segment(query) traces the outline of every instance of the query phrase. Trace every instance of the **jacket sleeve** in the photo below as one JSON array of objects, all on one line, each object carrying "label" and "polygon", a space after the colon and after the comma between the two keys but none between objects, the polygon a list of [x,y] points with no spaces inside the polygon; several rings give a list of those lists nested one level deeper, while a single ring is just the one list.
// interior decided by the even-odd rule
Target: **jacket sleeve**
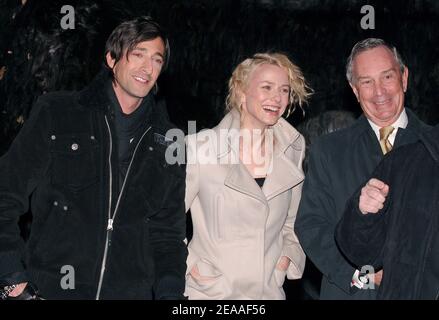
[{"label": "jacket sleeve", "polygon": [[199,167],[197,159],[197,154],[196,135],[197,134],[186,136],[187,163],[186,166],[186,182],[185,203],[185,207],[186,213],[190,208],[193,201],[198,194],[199,188]]},{"label": "jacket sleeve", "polygon": [[[359,209],[359,199],[361,192],[362,185],[359,190],[351,197],[347,204],[343,217],[338,224],[336,230],[336,240],[340,249],[352,263],[358,266],[372,265],[376,270],[382,268],[382,251],[386,237],[387,232],[386,217],[392,198],[391,191],[386,198],[383,209],[374,214],[369,214],[363,215]],[[391,165],[387,156],[377,167],[371,176],[389,184],[388,175]]]},{"label": "jacket sleeve", "polygon": [[337,247],[334,236],[337,219],[336,209],[333,196],[334,191],[331,185],[331,181],[328,174],[330,169],[327,166],[328,162],[325,157],[326,153],[321,150],[317,141],[311,148],[309,159],[309,165],[303,188],[302,196],[295,225],[295,230],[300,242],[306,253],[320,271],[333,283],[348,294],[351,294],[350,286],[355,270],[343,256]]},{"label": "jacket sleeve", "polygon": [[50,120],[41,97],[32,109],[31,115],[22,128],[6,154],[0,160],[0,276],[0,281],[7,282],[23,282],[28,280],[23,263],[24,242],[20,235],[20,230],[18,224],[19,217],[29,210],[29,197],[37,187],[42,177],[46,174],[49,164],[49,137]]},{"label": "jacket sleeve", "polygon": [[[305,267],[306,256],[305,255],[294,230],[295,220],[302,192],[303,182],[300,183],[292,189],[292,196],[286,220],[282,230],[284,242],[281,256],[287,256],[291,261],[286,273],[288,279],[297,279],[301,278]],[[305,152],[305,146],[303,140],[303,147],[298,165],[301,170],[302,164]]]},{"label": "jacket sleeve", "polygon": [[150,219],[150,235],[151,243],[154,253],[155,272],[154,295],[156,300],[167,299],[184,299],[185,278],[187,251],[185,242],[186,230],[186,219],[184,199],[185,195],[185,166],[180,164],[181,176],[175,177],[174,182],[167,195],[167,207],[162,209],[161,211]]}]

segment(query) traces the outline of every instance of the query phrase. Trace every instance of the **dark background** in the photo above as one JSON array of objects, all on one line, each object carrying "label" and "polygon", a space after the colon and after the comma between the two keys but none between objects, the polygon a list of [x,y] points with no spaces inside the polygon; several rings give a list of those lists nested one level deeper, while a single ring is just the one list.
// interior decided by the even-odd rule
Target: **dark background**
[{"label": "dark background", "polygon": [[[184,0],[68,1],[75,8],[75,30],[64,30],[60,28],[61,8],[67,1],[52,1],[29,0],[23,5],[21,0],[0,0],[0,69],[4,66],[6,71],[0,77],[0,155],[4,153],[28,116],[34,101],[42,93],[63,89],[80,89],[89,82],[101,67],[105,40],[113,28],[121,21],[142,14],[153,16],[168,31],[171,45],[171,58],[169,68],[159,79],[160,94],[166,97],[171,118],[178,127],[186,131],[188,120],[197,120],[197,130],[215,125],[223,117],[227,83],[234,67],[241,61],[256,52],[271,51],[282,51],[301,67],[308,82],[315,91],[306,110],[306,115],[296,111],[288,120],[296,126],[329,110],[347,110],[359,115],[361,110],[345,79],[345,62],[355,42],[368,37],[380,37],[393,44],[399,49],[409,69],[409,88],[405,102],[421,119],[430,124],[439,122],[437,103],[439,95],[439,0],[364,1],[358,0]],[[375,30],[362,30],[360,23],[363,16],[360,12],[363,5],[372,5],[375,10]],[[288,290],[290,298],[298,296],[297,285]]]},{"label": "dark background", "polygon": [[[69,1],[75,9],[75,30],[60,29],[61,8],[67,1],[47,1],[27,0],[25,7],[20,0],[0,0],[0,67],[5,65],[7,69],[0,83],[0,154],[4,152],[28,115],[33,102],[43,92],[65,89],[79,89],[89,82],[101,67],[104,43],[111,30],[122,20],[141,14],[150,14],[169,31],[171,46],[171,59],[169,69],[159,79],[160,91],[167,98],[170,117],[180,128],[187,129],[187,120],[197,120],[197,129],[214,126],[223,115],[227,81],[234,67],[245,58],[258,51],[283,51],[300,66],[315,93],[310,102],[305,118],[297,111],[289,120],[295,125],[326,110],[350,110],[358,116],[360,109],[345,79],[344,64],[354,43],[366,37],[381,37],[397,46],[410,69],[407,103],[426,123],[436,124],[439,119],[437,108],[439,76],[439,0],[364,1],[354,0],[185,0]],[[362,6],[370,4],[375,8],[375,30],[363,30],[360,25]]]}]

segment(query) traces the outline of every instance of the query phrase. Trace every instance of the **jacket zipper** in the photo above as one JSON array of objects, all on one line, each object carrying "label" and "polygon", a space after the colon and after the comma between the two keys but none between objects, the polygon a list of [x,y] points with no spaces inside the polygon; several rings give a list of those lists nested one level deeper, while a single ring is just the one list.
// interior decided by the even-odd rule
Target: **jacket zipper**
[{"label": "jacket zipper", "polygon": [[113,222],[116,216],[119,205],[133,161],[135,157],[138,148],[141,142],[146,134],[151,128],[151,126],[143,133],[136,146],[134,150],[133,155],[131,159],[118,197],[114,211],[112,217],[111,214],[112,192],[112,166],[111,162],[112,148],[112,139],[111,130],[108,121],[106,114],[105,119],[109,136],[110,144],[109,159],[108,157],[110,178],[109,185],[109,199],[108,220],[106,238],[104,253],[102,262],[100,276],[96,296],[96,300],[99,300],[105,271],[109,245],[111,247],[111,238],[113,230]]}]

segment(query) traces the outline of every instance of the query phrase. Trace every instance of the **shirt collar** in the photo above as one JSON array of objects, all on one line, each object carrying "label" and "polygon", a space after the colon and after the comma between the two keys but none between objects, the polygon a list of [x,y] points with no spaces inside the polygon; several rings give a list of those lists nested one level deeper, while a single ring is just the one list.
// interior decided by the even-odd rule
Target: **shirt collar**
[{"label": "shirt collar", "polygon": [[[391,125],[396,129],[392,132],[391,137],[393,141],[399,127],[404,129],[407,127],[408,121],[408,117],[405,108],[404,108],[397,120],[393,123]],[[376,136],[377,136],[378,141],[380,139],[380,135],[379,130],[381,127],[378,126],[369,119],[367,119]]]}]

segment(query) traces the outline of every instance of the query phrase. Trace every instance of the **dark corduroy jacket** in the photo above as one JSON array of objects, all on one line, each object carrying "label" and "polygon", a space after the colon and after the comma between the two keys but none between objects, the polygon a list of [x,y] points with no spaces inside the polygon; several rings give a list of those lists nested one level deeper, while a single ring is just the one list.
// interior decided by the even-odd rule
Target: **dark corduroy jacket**
[{"label": "dark corduroy jacket", "polygon": [[[163,137],[172,126],[169,122],[163,105],[154,107],[142,138],[136,148],[123,190],[119,198],[117,147],[109,100],[104,88],[108,80],[108,72],[101,72],[95,80],[81,92],[58,92],[43,95],[34,107],[31,116],[22,129],[8,152],[0,160],[0,280],[13,276],[16,281],[31,281],[36,285],[44,298],[66,298],[95,299],[99,290],[99,298],[142,299],[183,298],[187,251],[185,244],[185,166],[181,164],[169,164],[165,159],[165,152],[169,141]],[[29,209],[30,204],[33,217],[30,237],[26,245],[21,238],[17,224],[19,217]],[[117,210],[112,231],[108,232],[108,216],[113,214]]]}]

